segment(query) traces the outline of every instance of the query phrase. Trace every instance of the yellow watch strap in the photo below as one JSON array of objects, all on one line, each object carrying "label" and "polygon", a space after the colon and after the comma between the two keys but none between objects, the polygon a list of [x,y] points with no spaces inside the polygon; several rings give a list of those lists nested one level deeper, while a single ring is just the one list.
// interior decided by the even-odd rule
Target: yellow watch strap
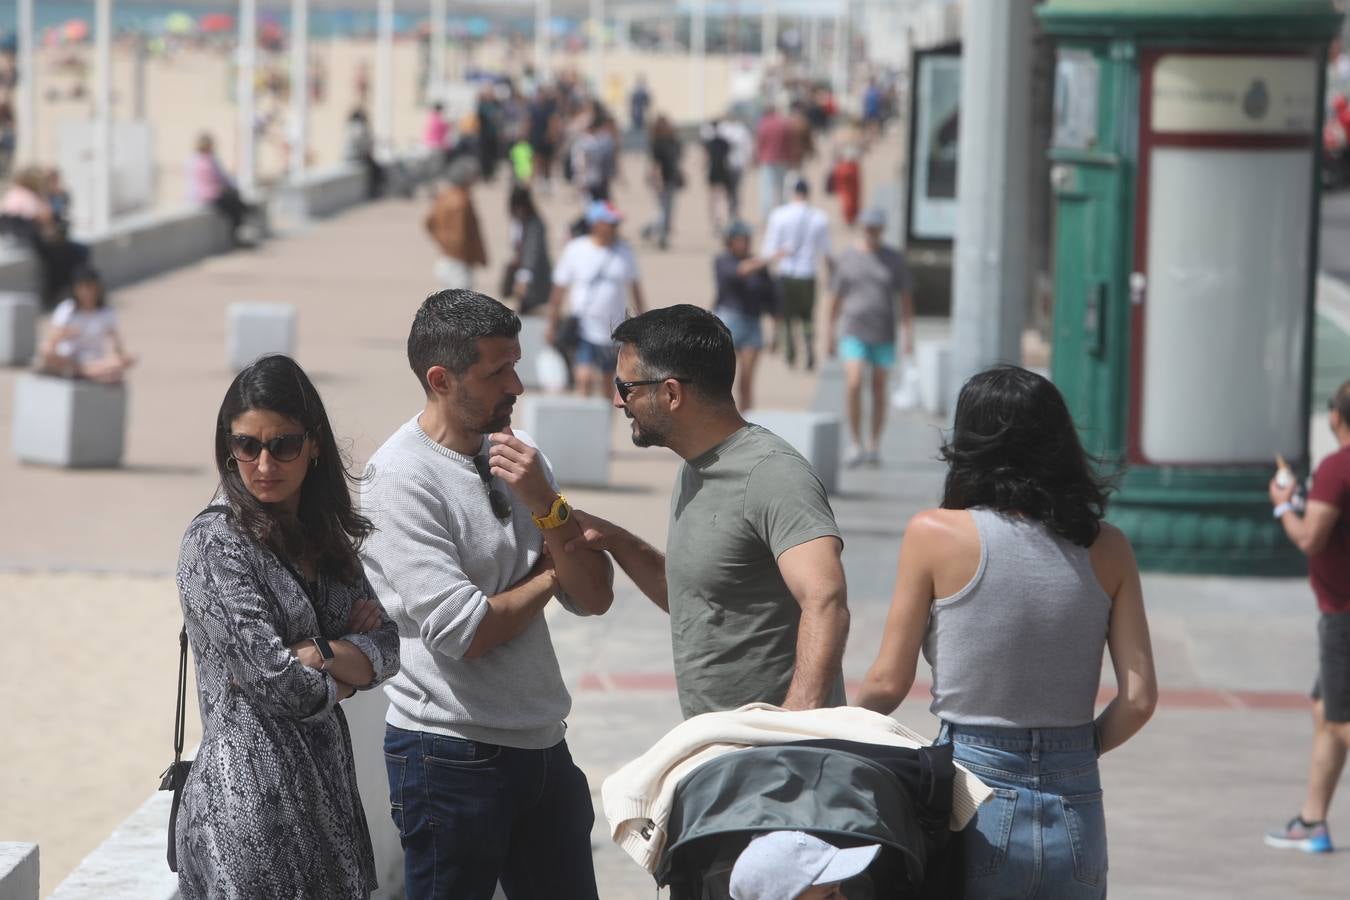
[{"label": "yellow watch strap", "polygon": [[534,523],[542,530],[547,530],[559,527],[566,522],[568,517],[560,514],[563,508],[570,509],[565,497],[559,493],[546,516],[532,516]]}]

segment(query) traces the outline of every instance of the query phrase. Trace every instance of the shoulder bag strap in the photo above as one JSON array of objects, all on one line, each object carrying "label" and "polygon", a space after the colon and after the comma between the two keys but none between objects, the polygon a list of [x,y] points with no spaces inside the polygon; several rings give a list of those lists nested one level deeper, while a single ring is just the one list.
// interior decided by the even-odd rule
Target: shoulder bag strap
[{"label": "shoulder bag strap", "polygon": [[[170,871],[177,872],[176,849],[176,825],[182,790],[192,762],[182,762],[182,753],[185,741],[187,665],[188,659],[188,639],[185,621],[179,632],[179,666],[176,697],[174,735],[174,756],[172,766],[164,773],[159,790],[172,790],[171,810],[167,830],[167,861]],[[197,515],[194,520],[210,513],[229,513],[229,506],[214,503]]]}]

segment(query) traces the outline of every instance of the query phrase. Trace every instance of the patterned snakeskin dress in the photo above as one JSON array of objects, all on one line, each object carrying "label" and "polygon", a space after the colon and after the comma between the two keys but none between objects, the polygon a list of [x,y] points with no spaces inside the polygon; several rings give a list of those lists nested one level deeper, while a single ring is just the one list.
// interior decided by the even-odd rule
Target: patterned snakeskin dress
[{"label": "patterned snakeskin dress", "polygon": [[377,684],[394,675],[399,666],[398,631],[390,619],[365,635],[343,634],[353,603],[375,595],[365,580],[351,586],[321,575],[313,601],[296,576],[272,552],[236,531],[224,514],[208,511],[190,524],[181,547],[176,580],[195,661],[203,739],[183,789],[176,836],[180,889],[183,900],[275,900],[366,898],[377,886],[371,842],[357,787],[350,734],[329,674],[301,665],[287,646],[315,635],[350,641],[370,659]]}]

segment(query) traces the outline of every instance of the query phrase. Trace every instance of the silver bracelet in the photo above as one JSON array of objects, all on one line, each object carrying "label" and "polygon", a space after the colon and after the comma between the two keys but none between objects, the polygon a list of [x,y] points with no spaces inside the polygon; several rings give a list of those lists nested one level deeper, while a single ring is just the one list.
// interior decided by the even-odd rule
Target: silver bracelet
[{"label": "silver bracelet", "polygon": [[1273,509],[1273,517],[1278,520],[1282,518],[1284,514],[1293,511],[1294,508],[1292,503],[1287,501],[1279,504]]}]

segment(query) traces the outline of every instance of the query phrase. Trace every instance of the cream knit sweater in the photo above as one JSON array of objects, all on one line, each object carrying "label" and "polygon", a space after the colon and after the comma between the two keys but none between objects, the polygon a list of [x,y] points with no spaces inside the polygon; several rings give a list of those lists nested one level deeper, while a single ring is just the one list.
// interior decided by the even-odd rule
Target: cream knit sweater
[{"label": "cream knit sweater", "polygon": [[[909,748],[927,747],[931,742],[890,718],[855,706],[792,712],[768,704],[756,703],[731,711],[709,713],[693,717],[672,729],[653,747],[603,781],[602,804],[614,840],[647,871],[654,872],[667,840],[666,827],[677,783],[697,767],[728,752],[750,747],[819,739],[835,739]],[[957,763],[950,826],[953,831],[963,829],[993,791]]]}]

